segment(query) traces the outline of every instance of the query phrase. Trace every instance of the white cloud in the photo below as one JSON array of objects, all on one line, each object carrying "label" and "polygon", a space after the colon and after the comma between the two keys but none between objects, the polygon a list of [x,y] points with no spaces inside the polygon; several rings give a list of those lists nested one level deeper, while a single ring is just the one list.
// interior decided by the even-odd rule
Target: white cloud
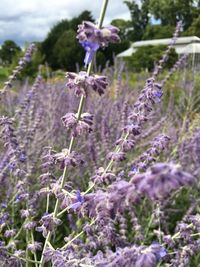
[{"label": "white cloud", "polygon": [[[57,23],[60,19],[69,19],[75,16],[78,16],[82,11],[87,10],[91,11],[96,20],[98,18],[103,0],[49,0],[45,1],[39,0],[0,0],[0,43],[7,39],[11,39],[21,44],[26,41],[39,41],[43,40],[53,24]],[[112,19],[117,18],[122,18],[129,19],[129,13],[128,9],[122,0],[110,0],[108,6],[106,16],[105,23],[109,23]]]}]

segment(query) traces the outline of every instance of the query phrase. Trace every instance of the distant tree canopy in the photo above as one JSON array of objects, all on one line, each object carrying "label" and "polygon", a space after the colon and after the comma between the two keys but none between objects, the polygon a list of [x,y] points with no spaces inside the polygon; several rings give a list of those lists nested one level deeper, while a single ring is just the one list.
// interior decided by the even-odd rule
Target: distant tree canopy
[{"label": "distant tree canopy", "polygon": [[140,3],[140,5],[134,1],[124,1],[124,2],[128,7],[130,11],[131,18],[129,34],[128,33],[129,38],[133,41],[141,40],[146,28],[146,27],[149,23],[150,18],[149,15],[149,1],[151,0],[141,0]]},{"label": "distant tree canopy", "polygon": [[[129,56],[126,60],[128,64],[129,69],[132,71],[139,71],[137,72],[144,70],[152,71],[156,63],[159,61],[167,47],[168,46],[163,45],[159,45],[157,46],[145,46],[138,48],[136,52],[130,57]],[[174,49],[172,49],[169,55],[169,57],[165,67],[169,68],[172,67],[177,60],[178,56]]]},{"label": "distant tree canopy", "polygon": [[193,22],[190,27],[189,27],[185,33],[185,35],[192,36],[196,36],[200,37],[200,15],[195,19],[194,18]]},{"label": "distant tree canopy", "polygon": [[[85,53],[84,49],[81,47],[76,38],[76,34],[78,26],[84,20],[88,20],[94,22],[94,19],[89,11],[83,11],[79,16],[74,18],[70,20],[63,20],[55,25],[50,31],[47,37],[42,44],[41,51],[44,56],[44,62],[48,63],[52,69],[64,69],[70,71],[75,71],[77,62],[81,68],[83,65],[83,61]],[[112,65],[114,54],[117,54],[129,47],[129,41],[124,39],[127,26],[127,22],[121,19],[113,21],[113,25],[118,26],[122,30],[120,34],[122,41],[120,44],[110,45],[109,47],[102,50],[98,51],[99,55],[97,55],[97,65],[104,66],[108,60]]]},{"label": "distant tree canopy", "polygon": [[149,7],[149,12],[154,15],[155,19],[160,19],[162,25],[176,25],[177,21],[181,20],[183,23],[184,30],[187,30],[190,26],[195,18],[199,15],[199,11],[200,11],[198,7],[199,3],[199,1],[189,0],[175,0],[177,1],[171,0],[158,0],[160,1],[154,0],[150,0]]},{"label": "distant tree canopy", "polygon": [[[180,35],[184,36],[195,35],[200,37],[200,0],[128,0],[124,0],[124,3],[128,8],[130,12],[130,20],[119,19],[115,19],[110,23],[120,28],[121,43],[117,44],[111,44],[104,49],[99,49],[96,56],[96,64],[104,67],[108,60],[112,65],[114,55],[126,50],[129,46],[131,41],[154,39],[170,38],[173,34],[177,21],[183,20],[183,31]],[[78,42],[76,38],[77,27],[84,20],[95,21],[90,11],[85,10],[78,16],[71,19],[66,19],[61,21],[54,25],[43,42],[38,43],[38,51],[28,69],[29,72],[36,68],[37,63],[42,64],[47,63],[54,70],[61,69],[75,72],[77,63],[82,67],[85,54],[84,50]],[[140,57],[144,59],[143,55],[147,56],[147,65],[143,68],[151,69],[157,57],[161,52],[162,48],[149,48],[147,53],[147,48],[145,47],[137,51],[129,61],[134,63],[136,69],[140,69],[141,65]],[[17,59],[16,55],[20,52],[20,48],[11,40],[5,41],[0,50],[0,61],[5,65],[10,64]],[[157,24],[153,23],[157,20]]]},{"label": "distant tree canopy", "polygon": [[12,63],[18,52],[19,53],[21,50],[22,49],[18,46],[17,45],[14,41],[10,40],[5,40],[0,50],[0,58],[3,64],[4,65],[8,65]]},{"label": "distant tree canopy", "polygon": [[[129,37],[132,41],[136,41],[140,40],[145,39],[166,38],[172,36],[173,32],[177,22],[181,20],[183,23],[183,35],[194,34],[200,36],[198,28],[199,23],[200,5],[200,0],[141,0],[138,4],[138,1],[134,0],[127,0],[123,2],[128,6],[130,12],[131,20],[129,24]],[[160,25],[152,25],[152,18],[160,21]]]},{"label": "distant tree canopy", "polygon": [[[41,49],[42,53],[44,56],[44,61],[48,63],[51,68],[55,70],[58,69],[64,69],[70,71],[75,71],[77,62],[81,68],[83,65],[83,61],[85,53],[84,49],[81,47],[76,38],[76,34],[78,26],[84,20],[88,20],[94,22],[94,19],[89,11],[83,11],[79,16],[74,18],[70,20],[63,20],[55,25],[50,31],[47,37],[42,44]],[[118,19],[120,20],[115,20],[113,24],[120,27],[122,29],[121,36],[122,42],[116,45],[112,45],[105,49],[100,51],[100,56],[97,55],[97,64],[103,66],[105,65],[106,61],[110,61],[112,65],[113,59],[113,55],[121,52],[129,47],[129,40],[124,41],[125,32],[126,26],[126,21]]]},{"label": "distant tree canopy", "polygon": [[142,39],[145,40],[157,39],[168,38],[172,37],[172,36],[174,32],[174,26],[168,25],[147,25],[146,29],[143,35]]},{"label": "distant tree canopy", "polygon": [[77,62],[80,62],[82,57],[84,53],[81,53],[77,50],[82,50],[76,39],[76,33],[78,25],[84,20],[89,20],[93,22],[95,21],[89,11],[84,11],[79,16],[74,18],[70,20],[63,20],[52,27],[47,37],[42,44],[41,50],[44,55],[44,61],[48,63],[52,69],[65,68],[70,67],[69,70],[75,70]]}]

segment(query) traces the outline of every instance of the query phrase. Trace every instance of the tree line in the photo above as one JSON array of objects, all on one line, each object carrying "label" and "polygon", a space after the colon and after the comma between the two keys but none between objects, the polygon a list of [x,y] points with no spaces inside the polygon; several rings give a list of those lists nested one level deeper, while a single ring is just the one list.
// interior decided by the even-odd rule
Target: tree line
[{"label": "tree line", "polygon": [[[97,65],[101,65],[103,67],[108,60],[112,65],[114,56],[115,55],[125,50],[130,46],[130,42],[141,40],[165,38],[168,38],[172,36],[177,21],[181,20],[183,23],[182,35],[186,36],[193,35],[200,36],[200,0],[140,0],[140,4],[134,0],[124,1],[130,12],[130,20],[116,19],[110,23],[120,28],[120,35],[122,42],[119,44],[114,44],[106,48],[101,50],[97,53],[96,60]],[[29,74],[35,71],[37,65],[46,63],[50,66],[52,70],[62,69],[64,70],[75,71],[78,64],[81,68],[83,65],[84,51],[80,46],[76,39],[77,26],[84,20],[95,21],[90,11],[84,11],[78,16],[71,19],[65,19],[59,22],[52,27],[44,41],[37,43],[38,50],[28,70]],[[21,54],[21,48],[15,44],[15,42],[7,39],[3,44],[0,50],[0,55],[1,65],[5,66],[13,63]],[[157,53],[155,48],[153,48],[152,62],[155,60],[162,49],[160,47]],[[139,52],[136,59],[145,53],[145,57],[152,53]],[[133,60],[134,64],[138,63]]]}]

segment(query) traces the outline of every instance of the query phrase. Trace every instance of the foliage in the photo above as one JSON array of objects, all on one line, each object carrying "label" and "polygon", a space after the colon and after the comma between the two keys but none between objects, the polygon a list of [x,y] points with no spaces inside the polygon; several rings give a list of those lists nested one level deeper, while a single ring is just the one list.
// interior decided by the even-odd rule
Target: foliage
[{"label": "foliage", "polygon": [[[75,71],[76,69],[76,64],[77,62],[80,66],[82,64],[82,60],[84,57],[84,51],[80,48],[80,44],[77,43],[77,41],[75,42],[76,35],[75,31],[71,30],[65,30],[60,36],[56,43],[55,44],[52,51],[52,64],[51,65],[53,69],[63,69],[65,70],[70,69],[71,71]],[[76,57],[76,61],[74,60]]]},{"label": "foliage", "polygon": [[[166,46],[164,45],[160,45],[158,46],[145,46],[139,47],[135,53],[130,57],[126,59],[129,69],[133,71],[140,71],[145,70],[152,71],[155,65],[161,57],[161,56],[166,49]],[[170,53],[166,66],[168,68],[172,67],[173,65],[176,61],[178,57],[174,49],[170,52]]]},{"label": "foliage", "polygon": [[149,11],[154,15],[156,19],[160,19],[163,26],[164,25],[168,25],[175,26],[177,22],[178,21],[182,20],[183,21],[184,29],[185,31],[192,23],[193,19],[197,17],[199,12],[199,10],[196,6],[193,0],[176,0],[178,1],[170,0],[159,0],[161,1],[154,0],[150,0],[149,7]]},{"label": "foliage", "polygon": [[150,17],[149,16],[149,0],[143,0],[141,1],[141,5],[137,4],[134,0],[132,1],[124,1],[124,2],[128,7],[130,11],[131,19],[130,26],[131,28],[128,35],[128,36],[132,42],[133,41],[141,40],[143,35],[145,31],[145,29],[149,22]]},{"label": "foliage", "polygon": [[[83,52],[76,54],[78,46],[76,39],[70,37],[75,37],[77,29],[78,24],[80,24],[83,20],[87,20],[94,21],[90,12],[88,11],[83,11],[79,16],[74,18],[70,20],[63,20],[52,27],[47,37],[42,44],[41,51],[44,56],[44,62],[47,62],[52,69],[56,69],[68,66],[68,70],[75,70],[76,62],[81,62],[83,54]],[[74,55],[76,55],[76,60],[73,56]],[[59,54],[57,59],[57,53]],[[69,53],[72,55],[69,57]],[[60,57],[63,55],[63,58]],[[57,50],[60,49],[60,51]]]},{"label": "foliage", "polygon": [[191,36],[195,36],[200,37],[200,14],[198,17],[194,19],[191,25],[184,34],[185,35]]},{"label": "foliage", "polygon": [[118,44],[110,44],[108,48],[107,46],[106,48],[101,50],[98,52],[97,53],[97,61],[96,59],[97,65],[100,65],[103,69],[108,61],[110,65],[113,65],[115,56],[121,52],[126,50],[127,49],[128,49],[130,44],[128,40],[123,40],[122,38],[122,41]]},{"label": "foliage", "polygon": [[[200,6],[199,1],[189,0],[176,0],[178,1],[170,0],[159,0],[161,1],[153,0],[144,0],[139,4],[134,0],[130,0],[128,1],[124,1],[128,7],[130,11],[131,19],[130,23],[127,22],[127,28],[128,38],[133,41],[136,41],[144,39],[169,38],[172,33],[174,27],[178,21],[182,20],[183,24],[183,35],[195,35],[199,36],[198,29],[198,19],[200,10]],[[152,20],[156,19],[161,21],[161,25],[156,25],[152,24]]]},{"label": "foliage", "polygon": [[11,64],[16,56],[21,50],[19,46],[17,46],[17,45],[14,41],[10,40],[6,40],[2,45],[0,51],[0,58],[3,64],[3,65],[7,65]]},{"label": "foliage", "polygon": [[161,39],[165,38],[169,38],[173,35],[174,29],[174,27],[170,25],[147,25],[147,26],[143,35],[142,39],[145,40]]},{"label": "foliage", "polygon": [[122,40],[125,38],[128,38],[128,31],[131,26],[131,21],[127,21],[123,19],[115,19],[111,21],[111,25],[118,27],[120,30],[119,35]]}]

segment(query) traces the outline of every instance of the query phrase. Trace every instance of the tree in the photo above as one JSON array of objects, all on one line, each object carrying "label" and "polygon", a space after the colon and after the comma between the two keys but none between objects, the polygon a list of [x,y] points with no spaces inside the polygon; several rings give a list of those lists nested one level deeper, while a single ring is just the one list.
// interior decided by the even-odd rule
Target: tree
[{"label": "tree", "polygon": [[111,21],[111,25],[118,27],[120,30],[119,35],[122,40],[128,37],[127,34],[128,34],[128,30],[131,26],[131,21],[127,21],[123,19],[115,19]]},{"label": "tree", "polygon": [[149,1],[151,0],[141,0],[141,5],[137,4],[134,0],[130,1],[125,1],[124,2],[128,7],[130,11],[131,16],[131,20],[130,27],[132,28],[129,36],[132,41],[134,41],[141,40],[143,35],[145,31],[145,29],[149,22],[150,17],[149,10]]},{"label": "tree", "polygon": [[[59,52],[59,55],[63,53],[57,49],[59,45],[59,49],[64,50],[66,51],[65,46],[67,42],[72,46],[71,52],[71,56],[75,54],[73,47],[74,47],[76,52],[77,45],[74,43],[78,43],[77,42],[75,34],[77,30],[78,25],[84,20],[87,20],[94,21],[90,12],[88,11],[83,11],[79,16],[74,18],[70,20],[65,19],[55,25],[50,31],[47,37],[42,44],[41,50],[44,55],[44,61],[48,63],[53,69],[61,68],[60,63],[58,63],[62,61],[62,66],[63,64],[63,60],[68,61],[66,60],[71,61],[71,59],[69,59],[69,54],[68,57],[62,60],[57,58],[57,55],[55,51]],[[74,32],[73,36],[74,38],[75,39],[66,41],[66,31],[70,31],[68,30],[72,30]],[[75,58],[72,59],[74,63],[75,65]],[[70,65],[65,63],[65,67]],[[64,40],[63,45],[61,40]],[[57,46],[55,49],[55,45]],[[68,48],[69,50],[69,46],[68,44]],[[71,34],[72,36],[72,31]],[[71,70],[73,69],[68,69]]]},{"label": "tree", "polygon": [[[77,31],[78,25],[82,23],[83,20],[88,20],[94,22],[94,19],[89,11],[84,11],[77,17],[73,18],[70,20],[63,20],[55,25],[51,30],[46,38],[42,44],[42,52],[44,55],[44,61],[48,63],[50,67],[54,70],[59,69],[64,69],[70,71],[76,71],[76,62],[82,68],[85,54],[84,50],[78,42],[76,38]],[[125,50],[129,47],[129,42],[126,37],[126,29],[130,22],[120,19],[116,19],[118,20],[114,20],[112,24],[119,27],[122,31],[120,32],[121,42],[118,44],[112,44],[108,47],[104,49],[100,49],[97,53],[96,61],[98,66],[100,64],[103,68],[108,60],[113,65],[113,56]]]},{"label": "tree", "polygon": [[[145,46],[138,48],[136,52],[129,58],[126,59],[128,64],[129,69],[133,71],[138,71],[145,70],[152,71],[155,65],[159,60],[162,56],[167,47],[168,46],[163,45],[160,45],[156,46]],[[172,67],[177,60],[178,56],[174,49],[172,49],[170,53],[169,57],[165,66],[169,68]]]},{"label": "tree", "polygon": [[10,40],[6,40],[3,44],[1,48],[0,56],[3,63],[3,64],[7,65],[5,64],[11,64],[13,60],[16,56],[21,50],[22,49],[18,46],[17,45],[14,41]]},{"label": "tree", "polygon": [[193,22],[193,19],[197,17],[199,13],[199,9],[197,4],[196,2],[196,5],[194,0],[175,0],[177,1],[171,0],[150,0],[149,3],[149,10],[154,17],[161,20],[161,24],[164,25],[170,25],[175,26],[178,20],[179,21],[183,21],[184,30],[187,30]]},{"label": "tree", "polygon": [[52,51],[54,47],[55,44],[64,31],[69,29],[70,25],[68,20],[62,20],[62,21],[56,24],[51,30],[48,34],[47,38],[43,41],[41,48],[42,54],[44,54],[44,60],[50,65],[54,64],[53,56],[52,55]]},{"label": "tree", "polygon": [[166,38],[171,38],[173,35],[175,28],[174,26],[168,25],[147,25],[142,39],[145,40],[159,39]]},{"label": "tree", "polygon": [[82,21],[85,21],[83,20],[94,22],[94,19],[90,11],[84,10],[86,11],[84,11],[77,17],[72,18],[70,21],[70,29],[73,29],[76,33],[78,25],[82,23]]},{"label": "tree", "polygon": [[52,53],[53,63],[52,67],[55,69],[63,69],[73,71],[77,70],[76,69],[76,63],[79,63],[79,65],[83,65],[84,51],[79,44],[76,39],[76,32],[72,30],[68,30],[62,33],[62,34],[54,45]]},{"label": "tree", "polygon": [[196,36],[200,37],[200,14],[199,17],[198,17],[194,20],[192,24],[184,34],[184,35],[191,36]]}]

